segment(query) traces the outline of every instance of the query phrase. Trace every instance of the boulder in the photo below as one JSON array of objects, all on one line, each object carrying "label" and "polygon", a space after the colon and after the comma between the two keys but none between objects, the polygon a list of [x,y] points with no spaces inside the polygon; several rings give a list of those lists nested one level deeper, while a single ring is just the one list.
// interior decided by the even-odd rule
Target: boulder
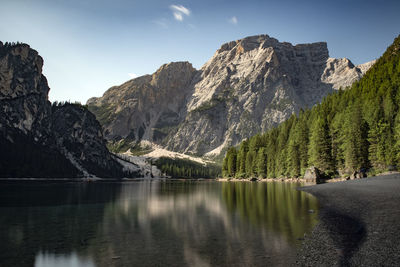
[{"label": "boulder", "polygon": [[304,178],[306,181],[307,182],[312,182],[319,183],[322,177],[320,170],[314,166],[311,167],[305,170],[305,173]]},{"label": "boulder", "polygon": [[359,171],[354,171],[350,176],[350,180],[359,179],[361,179],[367,177],[367,175],[365,171],[366,170],[357,170]]}]

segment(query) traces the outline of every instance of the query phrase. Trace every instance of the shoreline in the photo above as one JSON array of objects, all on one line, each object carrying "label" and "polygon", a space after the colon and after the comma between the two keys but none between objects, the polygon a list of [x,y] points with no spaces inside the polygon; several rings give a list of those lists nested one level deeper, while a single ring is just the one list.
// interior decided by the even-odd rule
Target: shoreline
[{"label": "shoreline", "polygon": [[308,181],[304,179],[300,178],[267,178],[263,179],[253,178],[245,178],[241,179],[233,178],[215,178],[215,181],[224,182],[277,182],[296,183],[308,183],[313,184]]},{"label": "shoreline", "polygon": [[398,206],[400,202],[400,174],[390,174],[361,179],[335,183],[329,183],[303,187],[297,189],[312,194],[320,201],[320,221],[309,235],[305,237],[297,257],[296,265],[305,266],[396,266],[400,261],[400,242],[397,242],[400,238],[400,210]]},{"label": "shoreline", "polygon": [[[271,183],[275,182],[282,183],[301,183],[307,185],[316,185],[315,181],[311,181],[306,179],[300,178],[267,178],[263,179],[255,178],[246,178],[242,179],[232,178],[215,178],[215,181],[222,182],[264,182]],[[328,180],[324,180],[324,183],[330,183],[341,182],[347,180],[344,178],[333,178]]]}]

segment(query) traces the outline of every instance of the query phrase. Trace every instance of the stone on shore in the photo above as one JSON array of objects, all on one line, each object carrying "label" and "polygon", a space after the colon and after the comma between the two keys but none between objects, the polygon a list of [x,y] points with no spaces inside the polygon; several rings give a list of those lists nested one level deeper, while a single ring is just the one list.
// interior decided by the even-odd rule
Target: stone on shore
[{"label": "stone on shore", "polygon": [[304,179],[307,181],[305,182],[312,182],[319,183],[321,178],[321,173],[319,169],[314,166],[310,167],[305,171]]}]

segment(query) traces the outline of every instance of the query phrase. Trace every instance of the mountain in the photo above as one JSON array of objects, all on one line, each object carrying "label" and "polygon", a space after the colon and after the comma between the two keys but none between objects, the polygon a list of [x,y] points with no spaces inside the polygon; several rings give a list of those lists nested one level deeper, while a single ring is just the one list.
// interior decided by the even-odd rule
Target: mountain
[{"label": "mountain", "polygon": [[118,177],[131,176],[136,174],[124,171],[122,166],[107,149],[100,125],[93,114],[84,107],[78,104],[51,104],[48,100],[49,89],[46,78],[42,73],[43,60],[36,51],[25,44],[13,44],[0,42],[0,148],[2,152],[0,156],[0,177],[15,178],[34,177],[47,178],[67,178],[96,176],[101,177]]},{"label": "mountain", "polygon": [[356,82],[347,90],[334,93],[325,98],[321,103],[303,111],[296,116],[292,116],[282,124],[262,134],[258,134],[242,142],[237,150],[234,146],[229,148],[223,163],[223,175],[238,178],[247,177],[274,178],[297,177],[305,175],[307,168],[311,167],[309,176],[316,178],[341,177],[349,179],[365,177],[367,171],[369,175],[399,169],[400,163],[400,35],[360,80]]},{"label": "mountain", "polygon": [[347,58],[339,59],[329,58],[327,44],[322,42],[318,43],[293,45],[289,43],[279,41],[266,35],[260,35],[246,38],[224,44],[200,70],[195,70],[189,62],[177,62],[164,65],[153,74],[140,77],[129,81],[119,86],[115,86],[106,91],[102,97],[88,99],[88,109],[94,113],[105,129],[104,134],[107,139],[117,144],[128,143],[127,148],[143,140],[151,142],[170,150],[199,156],[206,155],[217,155],[230,145],[235,145],[244,139],[259,132],[263,132],[284,121],[293,113],[298,113],[300,109],[310,107],[319,102],[328,94],[340,88],[344,88],[361,78],[373,62],[355,66]]}]

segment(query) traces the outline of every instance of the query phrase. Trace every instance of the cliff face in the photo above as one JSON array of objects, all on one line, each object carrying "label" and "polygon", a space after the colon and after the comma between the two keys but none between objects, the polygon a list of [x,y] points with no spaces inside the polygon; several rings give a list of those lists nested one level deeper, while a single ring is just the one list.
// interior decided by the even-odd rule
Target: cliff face
[{"label": "cliff face", "polygon": [[191,96],[193,88],[191,84],[193,77],[198,73],[189,62],[176,62],[161,66],[153,75],[147,75],[129,81],[120,86],[111,87],[101,98],[90,98],[87,103],[90,109],[97,117],[104,127],[106,137],[112,140],[118,140],[122,138],[128,138],[132,140],[147,140],[162,141],[168,133],[184,119],[185,107],[187,98]]},{"label": "cliff face", "polygon": [[42,127],[42,123],[50,114],[50,104],[47,98],[49,90],[46,78],[42,74],[43,59],[38,54],[35,50],[30,49],[28,45],[23,44],[15,46],[4,46],[0,41],[0,99],[2,115],[0,119],[2,124],[19,129],[26,134],[29,132],[37,138],[43,134],[40,130]]},{"label": "cliff face", "polygon": [[0,163],[0,177],[67,177],[71,178],[79,176],[119,177],[123,176],[122,166],[113,159],[106,147],[105,141],[102,135],[101,127],[93,115],[82,106],[70,104],[52,107],[48,99],[49,88],[46,79],[42,74],[43,59],[37,53],[26,44],[4,45],[0,42],[0,145],[2,153]]},{"label": "cliff face", "polygon": [[[347,59],[330,59],[326,43],[318,43],[293,45],[289,43],[283,43],[266,35],[250,37],[224,44],[206,64],[198,71],[188,67],[189,63],[171,63],[162,67],[153,76],[144,76],[130,81],[118,87],[112,87],[100,98],[95,98],[88,101],[89,109],[93,111],[105,128],[106,139],[115,140],[125,138],[136,141],[145,140],[157,143],[171,150],[197,155],[212,154],[219,154],[225,147],[236,144],[243,139],[264,131],[282,122],[302,108],[309,107],[321,101],[323,97],[334,90],[348,86],[362,76],[371,64],[355,66]],[[174,70],[167,74],[160,70],[174,65]],[[156,88],[153,84],[155,77],[161,81]],[[106,112],[108,120],[101,120]]]}]

